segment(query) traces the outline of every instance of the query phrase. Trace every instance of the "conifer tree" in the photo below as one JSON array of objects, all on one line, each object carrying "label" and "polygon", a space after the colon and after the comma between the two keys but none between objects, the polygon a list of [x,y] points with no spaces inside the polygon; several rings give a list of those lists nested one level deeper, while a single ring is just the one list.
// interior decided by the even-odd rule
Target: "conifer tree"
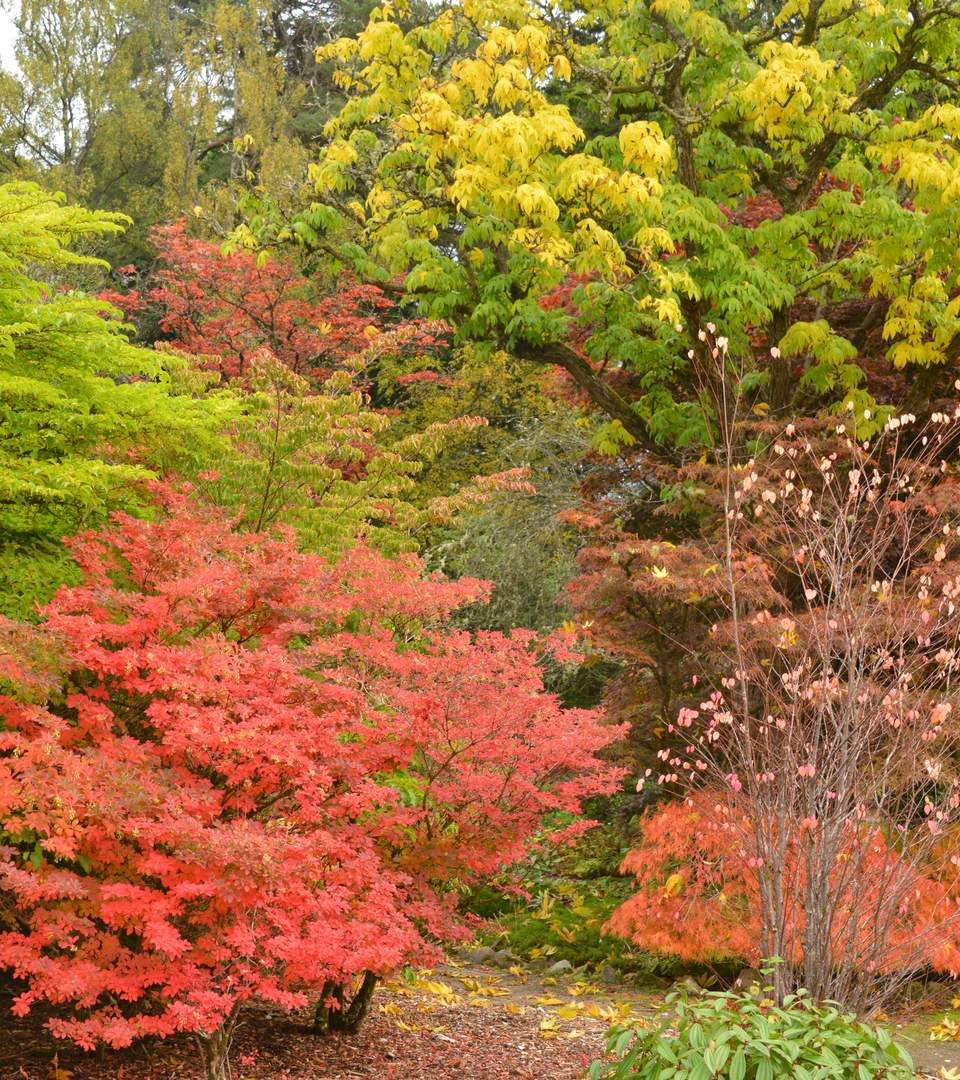
[{"label": "conifer tree", "polygon": [[175,356],[132,347],[121,324],[103,301],[69,287],[69,273],[99,262],[76,250],[91,239],[120,232],[122,216],[80,209],[30,183],[0,185],[0,546],[0,611],[29,617],[37,602],[47,599],[70,564],[59,542],[64,534],[103,522],[110,511],[143,503],[142,482],[164,468],[202,458],[233,408],[225,394],[200,401],[188,366]]}]

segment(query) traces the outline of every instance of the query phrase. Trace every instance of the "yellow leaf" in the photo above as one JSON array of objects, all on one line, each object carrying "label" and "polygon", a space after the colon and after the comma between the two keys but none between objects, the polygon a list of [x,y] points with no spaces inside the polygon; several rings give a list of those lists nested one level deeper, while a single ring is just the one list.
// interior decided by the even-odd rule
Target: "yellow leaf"
[{"label": "yellow leaf", "polygon": [[658,123],[649,121],[638,121],[624,126],[619,133],[619,140],[625,163],[636,166],[643,175],[650,177],[655,176],[669,165],[672,159],[672,152]]},{"label": "yellow leaf", "polygon": [[429,993],[439,997],[446,1002],[450,1002],[459,1000],[458,996],[450,986],[439,981],[431,980],[425,980],[418,983],[419,987]]},{"label": "yellow leaf", "polygon": [[663,891],[665,895],[670,897],[678,895],[683,890],[685,883],[683,876],[678,873],[673,873],[667,879],[663,887]]},{"label": "yellow leaf", "polygon": [[929,1036],[932,1041],[960,1041],[960,1022],[944,1017],[940,1022],[932,1026],[929,1032]]}]

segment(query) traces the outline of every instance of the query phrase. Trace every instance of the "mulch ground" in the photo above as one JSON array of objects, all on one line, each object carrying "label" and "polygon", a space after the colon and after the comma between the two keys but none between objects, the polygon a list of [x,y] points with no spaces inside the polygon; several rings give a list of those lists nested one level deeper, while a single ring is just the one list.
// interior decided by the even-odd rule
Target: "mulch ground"
[{"label": "mulch ground", "polygon": [[[517,969],[505,971],[452,962],[438,972],[378,989],[369,1018],[357,1035],[317,1038],[309,1031],[309,1017],[278,1015],[260,1007],[248,1009],[237,1031],[232,1054],[234,1080],[579,1080],[591,1061],[601,1054],[606,1030],[614,1021],[649,1018],[657,1009],[660,999],[621,987],[605,988],[566,978],[548,979]],[[187,1038],[137,1044],[126,1051],[89,1054],[51,1040],[40,1016],[11,1021],[5,1000],[0,1007],[7,1015],[0,1038],[0,1080],[202,1080],[195,1044]],[[934,1043],[925,1038],[926,1023],[911,1025],[910,1050],[923,1077],[937,1078],[943,1070],[960,1067],[960,1042]]]},{"label": "mulch ground", "polygon": [[[249,1009],[237,1031],[231,1057],[235,1080],[349,1080],[374,1077],[389,1080],[576,1080],[602,1050],[606,1028],[630,1006],[596,988],[572,981],[540,980],[533,976],[453,964],[410,985],[400,983],[378,989],[370,1015],[358,1035],[318,1038],[309,1033],[309,1016],[279,1016],[262,1009]],[[8,1015],[0,1041],[0,1080],[201,1080],[195,1045],[187,1038],[138,1044],[123,1052],[86,1053],[50,1040],[39,1018],[11,1022]],[[638,1011],[645,1007],[640,995],[628,995]]]}]

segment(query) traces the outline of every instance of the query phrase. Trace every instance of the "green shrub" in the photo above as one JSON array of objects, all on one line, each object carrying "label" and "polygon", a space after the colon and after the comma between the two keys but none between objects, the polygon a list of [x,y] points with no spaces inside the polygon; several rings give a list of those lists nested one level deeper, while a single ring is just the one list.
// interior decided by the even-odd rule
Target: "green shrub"
[{"label": "green shrub", "polygon": [[538,891],[529,902],[513,900],[508,906],[495,911],[493,897],[486,896],[486,913],[495,920],[490,923],[481,937],[498,947],[508,947],[522,960],[569,961],[574,968],[612,968],[623,977],[643,982],[652,977],[673,977],[681,971],[680,967],[671,957],[662,957],[637,949],[621,939],[602,934],[602,927],[614,908],[622,901],[623,883],[619,879],[599,878],[589,883],[598,890],[592,894],[582,883],[554,880],[551,888]]},{"label": "green shrub", "polygon": [[670,994],[666,1000],[671,1009],[656,1028],[618,1027],[609,1032],[606,1059],[593,1063],[588,1074],[590,1080],[909,1080],[915,1075],[908,1055],[884,1028],[872,1027],[828,1004],[817,1005],[803,992],[788,996],[781,1007],[754,994],[710,993],[691,1001],[685,994]]},{"label": "green shrub", "polygon": [[[569,961],[574,968],[612,968],[622,977],[641,984],[672,978],[687,970],[672,957],[655,955],[639,949],[623,939],[601,933],[612,911],[632,894],[633,882],[616,874],[625,849],[623,835],[610,824],[590,830],[571,847],[547,845],[532,853],[528,860],[509,869],[500,882],[476,888],[463,898],[464,909],[488,921],[479,938],[492,946],[509,948],[522,961]],[[526,895],[519,895],[504,886],[520,887]]]}]

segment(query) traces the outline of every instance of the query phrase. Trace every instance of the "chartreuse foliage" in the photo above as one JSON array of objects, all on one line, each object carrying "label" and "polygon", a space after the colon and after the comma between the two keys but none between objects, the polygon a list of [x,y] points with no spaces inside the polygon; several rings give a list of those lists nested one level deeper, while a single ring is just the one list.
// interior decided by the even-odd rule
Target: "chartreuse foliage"
[{"label": "chartreuse foliage", "polygon": [[74,267],[98,263],[75,249],[86,241],[121,230],[123,218],[79,209],[29,183],[0,185],[0,564],[0,611],[29,616],[37,602],[46,598],[71,565],[58,542],[64,534],[103,521],[110,510],[138,504],[138,489],[154,467],[165,467],[202,452],[206,439],[229,411],[229,399],[221,397],[201,403],[192,395],[185,366],[174,356],[131,347],[119,322],[109,317],[102,301],[55,284]]},{"label": "chartreuse foliage", "polygon": [[240,526],[258,531],[278,525],[293,527],[304,549],[332,555],[362,539],[391,554],[416,547],[418,533],[431,525],[449,522],[458,511],[485,502],[493,491],[529,491],[523,468],[465,480],[452,495],[420,499],[417,480],[425,465],[437,458],[452,439],[485,426],[483,418],[459,417],[391,438],[391,417],[373,409],[348,372],[335,373],[314,392],[308,381],[265,353],[252,363],[249,394],[244,396],[241,415],[227,427],[232,451],[221,459],[216,471],[205,474],[203,493],[216,503],[236,511]]},{"label": "chartreuse foliage", "polygon": [[[562,0],[548,10],[528,0],[461,0],[407,31],[390,3],[377,8],[364,32],[320,51],[339,60],[347,100],[313,173],[319,199],[281,236],[327,250],[333,244],[367,275],[405,274],[406,287],[431,315],[454,320],[462,338],[498,340],[529,361],[559,364],[637,440],[676,443],[704,438],[693,386],[711,384],[689,352],[697,326],[710,320],[769,382],[765,395],[778,408],[802,390],[821,400],[866,402],[860,357],[871,349],[896,368],[942,366],[956,356],[960,314],[956,252],[960,236],[960,93],[960,2],[956,0],[873,0],[869,3],[718,3],[713,0]],[[567,304],[549,302],[570,275],[577,284]]]},{"label": "chartreuse foliage", "polygon": [[915,1074],[908,1054],[892,1040],[885,1028],[870,1026],[828,1004],[818,1005],[802,992],[788,996],[780,1007],[758,995],[759,987],[748,993],[709,993],[697,1001],[675,994],[666,999],[673,1007],[658,1026],[642,1029],[615,1027],[608,1036],[607,1060],[593,1063],[588,1074],[591,1080],[785,1080],[910,1080]]}]

